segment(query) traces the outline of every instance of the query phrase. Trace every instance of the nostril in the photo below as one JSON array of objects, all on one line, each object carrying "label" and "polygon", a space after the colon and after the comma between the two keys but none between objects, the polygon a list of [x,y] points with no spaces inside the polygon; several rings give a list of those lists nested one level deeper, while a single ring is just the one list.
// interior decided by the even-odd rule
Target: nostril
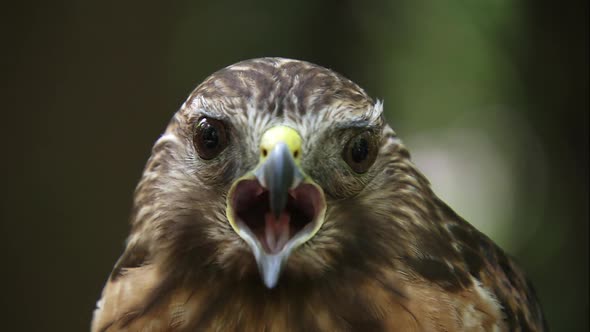
[{"label": "nostril", "polygon": [[268,153],[266,149],[262,149],[262,153],[263,157],[266,157]]},{"label": "nostril", "polygon": [[293,154],[294,158],[297,158],[299,154],[299,150],[295,150]]}]

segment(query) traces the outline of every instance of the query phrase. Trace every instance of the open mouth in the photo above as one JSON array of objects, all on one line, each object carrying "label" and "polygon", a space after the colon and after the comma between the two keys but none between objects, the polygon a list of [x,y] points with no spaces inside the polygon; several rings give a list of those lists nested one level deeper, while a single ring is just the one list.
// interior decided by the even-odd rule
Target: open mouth
[{"label": "open mouth", "polygon": [[243,180],[237,183],[230,201],[232,206],[236,223],[239,228],[246,228],[253,234],[267,254],[278,254],[289,244],[295,242],[299,239],[308,237],[316,230],[319,222],[319,217],[324,205],[321,192],[314,185],[307,183],[302,183],[295,188],[288,191],[288,197],[286,207],[277,217],[270,209],[269,191],[262,187],[256,178],[251,180]]}]

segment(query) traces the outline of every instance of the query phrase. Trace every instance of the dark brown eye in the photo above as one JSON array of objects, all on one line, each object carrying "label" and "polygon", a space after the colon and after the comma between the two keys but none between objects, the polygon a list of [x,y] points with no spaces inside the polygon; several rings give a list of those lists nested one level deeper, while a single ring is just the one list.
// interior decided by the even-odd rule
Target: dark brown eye
[{"label": "dark brown eye", "polygon": [[227,145],[228,139],[224,123],[219,120],[204,117],[199,120],[195,128],[193,139],[193,143],[197,152],[202,159],[208,160],[217,156]]},{"label": "dark brown eye", "polygon": [[375,161],[377,154],[378,147],[375,139],[370,132],[364,132],[352,138],[347,144],[343,152],[343,158],[350,167],[357,173],[365,173]]}]

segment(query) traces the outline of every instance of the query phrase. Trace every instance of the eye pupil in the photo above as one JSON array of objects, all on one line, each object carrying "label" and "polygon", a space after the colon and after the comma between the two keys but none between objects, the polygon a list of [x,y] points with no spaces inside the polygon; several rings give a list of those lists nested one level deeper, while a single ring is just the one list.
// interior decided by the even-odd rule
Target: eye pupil
[{"label": "eye pupil", "polygon": [[351,156],[353,161],[357,163],[359,163],[363,161],[368,157],[369,153],[369,145],[368,141],[364,138],[360,138],[360,139],[355,140],[351,149]]},{"label": "eye pupil", "polygon": [[202,138],[204,146],[208,149],[212,149],[216,148],[219,143],[219,136],[216,128],[210,125],[205,125],[205,127],[203,130]]}]

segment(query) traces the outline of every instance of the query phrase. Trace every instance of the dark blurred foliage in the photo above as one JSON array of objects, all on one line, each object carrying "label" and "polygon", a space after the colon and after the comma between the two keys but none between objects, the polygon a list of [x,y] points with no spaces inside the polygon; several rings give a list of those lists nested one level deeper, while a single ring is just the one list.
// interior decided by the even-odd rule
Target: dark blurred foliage
[{"label": "dark blurred foliage", "polygon": [[[366,88],[371,95],[384,99],[388,118],[403,139],[414,131],[445,127],[454,115],[454,110],[472,109],[473,128],[479,128],[477,111],[482,104],[502,104],[526,123],[544,155],[539,159],[521,158],[523,169],[534,172],[536,165],[544,169],[543,200],[532,201],[536,184],[515,172],[517,201],[511,227],[522,235],[533,218],[537,226],[526,241],[511,251],[525,267],[536,286],[553,331],[588,331],[588,2],[510,1],[454,1],[418,5],[412,1],[237,1],[221,0],[211,3],[179,1],[169,4],[139,1],[36,1],[2,6],[2,164],[1,224],[3,294],[1,298],[4,331],[87,331],[93,308],[107,276],[123,247],[132,193],[154,141],[193,87],[213,71],[243,59],[264,56],[282,56],[307,60],[339,71]],[[519,134],[502,133],[504,145],[519,144]],[[465,89],[448,90],[449,82],[462,82]],[[424,95],[415,91],[424,83]]]}]

